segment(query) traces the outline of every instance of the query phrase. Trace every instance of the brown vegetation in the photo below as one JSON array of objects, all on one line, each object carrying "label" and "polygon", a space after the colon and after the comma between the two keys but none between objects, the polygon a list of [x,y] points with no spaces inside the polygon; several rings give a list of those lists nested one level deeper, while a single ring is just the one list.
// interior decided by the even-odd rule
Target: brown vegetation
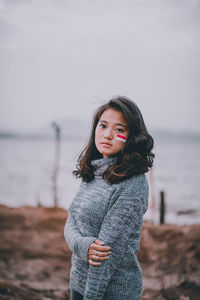
[{"label": "brown vegetation", "polygon": [[[63,236],[63,230],[65,222],[67,218],[67,211],[60,208],[35,208],[29,207],[13,208],[9,208],[5,206],[0,206],[0,232],[1,236],[0,251],[0,299],[13,300],[39,300],[54,299],[65,300],[69,299],[69,273],[71,265],[71,253],[67,246]],[[157,226],[144,222],[141,240],[141,249],[138,255],[143,272],[143,300],[167,299],[180,300],[199,300],[200,286],[199,282],[200,278],[199,270],[200,254],[200,225],[185,226],[165,225]]]}]

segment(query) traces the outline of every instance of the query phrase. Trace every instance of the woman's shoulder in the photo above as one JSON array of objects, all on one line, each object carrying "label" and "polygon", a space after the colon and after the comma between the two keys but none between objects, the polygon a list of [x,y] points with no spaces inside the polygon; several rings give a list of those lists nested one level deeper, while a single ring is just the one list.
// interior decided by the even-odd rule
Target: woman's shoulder
[{"label": "woman's shoulder", "polygon": [[147,178],[145,174],[140,174],[138,175],[133,175],[130,177],[120,182],[121,186],[131,186],[135,185],[134,186],[138,184],[146,184],[147,182]]},{"label": "woman's shoulder", "polygon": [[142,193],[146,191],[148,192],[149,187],[147,177],[145,174],[140,174],[138,175],[134,175],[129,178],[124,180],[119,183],[119,187],[120,191],[126,191],[129,193],[138,193],[136,192]]},{"label": "woman's shoulder", "polygon": [[133,175],[130,177],[118,183],[110,184],[106,183],[103,179],[98,181],[95,181],[95,179],[90,182],[86,182],[82,181],[79,186],[80,190],[84,189],[88,189],[91,185],[91,187],[96,186],[98,185],[99,187],[103,186],[105,188],[104,184],[105,186],[106,184],[106,188],[109,187],[115,190],[122,190],[125,188],[129,190],[134,190],[138,187],[139,188],[143,188],[148,187],[148,182],[146,174],[141,174],[137,175]]}]

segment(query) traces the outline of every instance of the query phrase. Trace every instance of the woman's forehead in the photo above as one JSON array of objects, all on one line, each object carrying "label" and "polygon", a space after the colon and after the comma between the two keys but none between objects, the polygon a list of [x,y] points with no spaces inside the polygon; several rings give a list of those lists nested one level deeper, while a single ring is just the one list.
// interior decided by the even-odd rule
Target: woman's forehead
[{"label": "woman's forehead", "polygon": [[125,118],[124,117],[123,113],[117,110],[110,108],[103,112],[103,114],[101,116],[99,121],[101,121],[107,123],[112,123],[118,125],[127,126],[127,122]]}]

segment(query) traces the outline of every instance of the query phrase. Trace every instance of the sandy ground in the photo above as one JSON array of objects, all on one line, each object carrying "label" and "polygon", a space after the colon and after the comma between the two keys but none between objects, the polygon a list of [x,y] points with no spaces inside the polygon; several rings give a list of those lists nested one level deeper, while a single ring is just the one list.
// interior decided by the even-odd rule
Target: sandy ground
[{"label": "sandy ground", "polygon": [[[0,234],[1,238],[0,247],[0,299],[13,300],[40,300],[54,299],[65,300],[69,299],[69,275],[71,264],[71,252],[68,248],[63,236],[63,230],[65,222],[67,218],[67,211],[60,208],[34,208],[30,207],[10,208],[0,205]],[[165,225],[160,226],[144,222],[142,231],[140,251],[138,256],[143,272],[143,295],[142,300],[161,300],[165,299],[176,300],[200,300],[200,225],[185,226]]]}]

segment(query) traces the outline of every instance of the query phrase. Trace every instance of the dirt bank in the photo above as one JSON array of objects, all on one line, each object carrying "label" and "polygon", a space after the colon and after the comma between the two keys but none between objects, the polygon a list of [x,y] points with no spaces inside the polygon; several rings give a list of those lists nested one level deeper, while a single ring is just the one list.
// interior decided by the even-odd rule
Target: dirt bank
[{"label": "dirt bank", "polygon": [[[69,276],[71,255],[63,236],[63,229],[67,215],[67,211],[59,208],[34,208],[30,207],[10,208],[0,205],[0,233],[1,237],[0,250],[0,299],[7,299],[24,300],[69,299]],[[149,223],[144,223],[142,232],[141,243],[141,249],[138,255],[143,272],[143,300],[167,299],[180,300],[195,300],[199,299],[200,287],[199,281],[200,275],[199,271],[200,261],[200,225],[184,226],[180,227],[171,225],[156,226]]]}]

